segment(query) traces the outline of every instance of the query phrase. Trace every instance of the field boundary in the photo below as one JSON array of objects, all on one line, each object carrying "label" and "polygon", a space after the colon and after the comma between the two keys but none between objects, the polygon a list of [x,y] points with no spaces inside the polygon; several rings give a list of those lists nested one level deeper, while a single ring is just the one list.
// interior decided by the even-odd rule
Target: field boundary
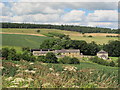
[{"label": "field boundary", "polygon": [[47,37],[44,35],[40,34],[36,34],[24,33],[16,33],[4,32],[0,32],[0,34],[16,34],[27,35],[31,35],[38,36],[42,36]]}]

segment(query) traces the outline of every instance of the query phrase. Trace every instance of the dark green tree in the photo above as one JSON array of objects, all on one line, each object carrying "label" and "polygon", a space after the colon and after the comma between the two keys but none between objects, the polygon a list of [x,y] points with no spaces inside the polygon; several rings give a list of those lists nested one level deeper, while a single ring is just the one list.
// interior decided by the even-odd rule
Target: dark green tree
[{"label": "dark green tree", "polygon": [[46,55],[45,59],[47,60],[44,62],[49,63],[58,63],[57,58],[55,54],[51,52],[48,52]]}]

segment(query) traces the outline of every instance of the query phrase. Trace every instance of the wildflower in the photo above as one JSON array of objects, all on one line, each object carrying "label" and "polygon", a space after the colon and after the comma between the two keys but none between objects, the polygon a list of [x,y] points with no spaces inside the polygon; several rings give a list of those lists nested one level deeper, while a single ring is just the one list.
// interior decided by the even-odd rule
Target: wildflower
[{"label": "wildflower", "polygon": [[28,80],[25,80],[29,82],[34,81],[32,78],[28,78]]},{"label": "wildflower", "polygon": [[49,68],[50,71],[54,71],[54,69],[53,68]]},{"label": "wildflower", "polygon": [[14,84],[20,84],[18,82],[16,83],[15,81]]},{"label": "wildflower", "polygon": [[18,78],[14,79],[14,82],[24,82],[24,79],[22,78]]},{"label": "wildflower", "polygon": [[3,69],[5,67],[1,66],[0,69]]},{"label": "wildflower", "polygon": [[8,77],[10,78],[6,78],[5,80],[10,81],[14,78],[12,77]]},{"label": "wildflower", "polygon": [[37,72],[32,70],[28,72],[35,73]]},{"label": "wildflower", "polygon": [[25,70],[25,72],[29,72],[29,70]]},{"label": "wildflower", "polygon": [[35,63],[30,63],[30,65],[31,65]]},{"label": "wildflower", "polygon": [[42,84],[42,87],[51,87],[51,84],[49,83],[46,83]]},{"label": "wildflower", "polygon": [[9,87],[19,87],[15,85],[11,86]]},{"label": "wildflower", "polygon": [[54,75],[58,76],[61,74],[57,73]]},{"label": "wildflower", "polygon": [[29,85],[27,84],[21,87],[25,88],[29,87]]},{"label": "wildflower", "polygon": [[19,67],[21,65],[16,64],[16,67]]}]

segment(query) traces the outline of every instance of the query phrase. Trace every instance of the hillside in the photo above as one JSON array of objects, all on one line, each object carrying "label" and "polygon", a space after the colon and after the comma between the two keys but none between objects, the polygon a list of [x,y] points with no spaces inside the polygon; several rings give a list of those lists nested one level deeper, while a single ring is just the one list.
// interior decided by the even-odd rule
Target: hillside
[{"label": "hillside", "polygon": [[[98,44],[103,44],[106,43],[104,44],[108,43],[109,40],[118,40],[118,38],[116,37],[106,37],[106,35],[108,35],[117,36],[118,34],[103,33],[88,33],[82,34],[78,32],[70,31],[61,30],[57,29],[43,29],[39,28],[33,29],[26,29],[20,28],[22,29],[14,28],[3,28],[2,31],[4,34],[18,33],[23,34],[27,34],[25,35],[29,34],[30,35],[31,34],[37,36],[41,35],[44,36],[42,35],[48,36],[48,33],[53,32],[59,33],[63,33],[70,36],[71,39],[76,40],[84,40],[88,42],[94,41]],[[91,38],[87,36],[91,35],[94,37]],[[37,32],[37,30],[40,30],[40,32]]]},{"label": "hillside", "polygon": [[35,48],[39,48],[39,47],[42,42],[43,41],[50,38],[42,36],[39,36],[27,35],[13,34],[2,34],[2,45],[5,46],[13,46],[17,47],[15,46],[20,47],[26,47]]},{"label": "hillside", "polygon": [[22,23],[0,23],[2,24],[2,28],[40,28],[53,29],[57,29],[69,31],[74,31],[82,33],[118,33],[118,30],[116,29],[105,28],[95,27],[79,26],[73,25],[57,25],[43,24],[36,24]]}]

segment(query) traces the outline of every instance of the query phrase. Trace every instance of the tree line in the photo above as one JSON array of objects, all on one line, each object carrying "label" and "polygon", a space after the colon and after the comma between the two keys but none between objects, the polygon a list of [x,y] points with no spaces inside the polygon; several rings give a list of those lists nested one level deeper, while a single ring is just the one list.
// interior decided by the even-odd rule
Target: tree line
[{"label": "tree line", "polygon": [[83,52],[83,55],[92,55],[92,56],[96,55],[96,53],[102,49],[108,52],[109,54],[109,56],[115,57],[119,57],[120,55],[120,46],[119,48],[120,44],[120,41],[116,40],[117,41],[109,41],[108,44],[101,45],[97,44],[93,41],[90,43],[85,42],[87,41],[81,40],[72,40],[69,38],[65,38],[63,37],[62,39],[58,38],[49,39],[42,42],[41,46],[40,44],[40,49],[53,49],[57,50],[64,49],[79,49],[82,54]]},{"label": "tree line", "polygon": [[58,25],[44,24],[35,24],[21,23],[0,23],[2,24],[2,28],[42,28],[53,29],[57,29],[69,31],[74,31],[82,33],[118,33],[118,29],[103,28],[97,27],[90,27],[84,26],[70,25]]}]

